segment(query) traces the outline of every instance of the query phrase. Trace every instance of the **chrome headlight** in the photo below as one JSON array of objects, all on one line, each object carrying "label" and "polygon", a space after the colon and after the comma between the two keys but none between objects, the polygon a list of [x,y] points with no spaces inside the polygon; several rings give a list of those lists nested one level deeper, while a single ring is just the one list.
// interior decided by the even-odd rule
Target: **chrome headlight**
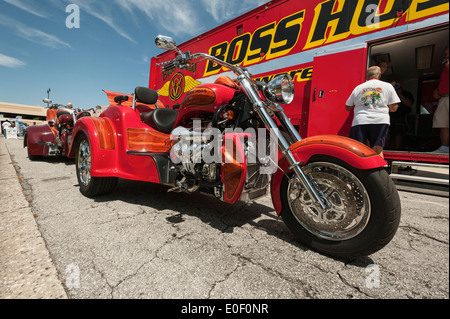
[{"label": "chrome headlight", "polygon": [[286,73],[276,77],[268,83],[265,89],[265,97],[276,103],[285,104],[289,104],[293,101],[294,95],[294,85],[292,79],[290,75]]}]

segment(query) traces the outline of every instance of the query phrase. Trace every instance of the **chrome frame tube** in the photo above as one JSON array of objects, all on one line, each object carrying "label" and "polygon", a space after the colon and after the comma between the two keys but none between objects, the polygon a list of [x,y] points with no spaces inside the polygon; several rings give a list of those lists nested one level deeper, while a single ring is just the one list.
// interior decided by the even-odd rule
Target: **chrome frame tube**
[{"label": "chrome frame tube", "polygon": [[[287,159],[293,170],[307,190],[308,194],[315,202],[319,204],[323,211],[327,210],[327,206],[317,190],[312,185],[302,170],[300,166],[301,163],[297,162],[290,149],[290,145],[286,140],[279,132],[278,127],[272,118],[268,113],[259,97],[253,89],[253,86],[250,80],[245,76],[241,75],[238,80],[247,96],[253,104],[255,110],[272,136],[277,139],[278,145],[282,153]],[[289,122],[283,111],[279,112],[284,115],[284,121]],[[292,124],[288,128],[289,130],[296,131]],[[296,135],[301,139],[298,133]]]},{"label": "chrome frame tube", "polygon": [[283,127],[284,128],[285,128],[288,134],[295,139],[295,142],[301,141],[302,139],[298,132],[284,112],[284,110],[277,103],[276,106],[279,111],[275,114]]},{"label": "chrome frame tube", "polygon": [[[282,153],[287,159],[293,170],[300,180],[314,202],[318,203],[324,212],[327,208],[326,201],[310,182],[300,167],[301,163],[297,162],[290,150],[290,146],[286,139],[279,133],[278,127],[267,111],[265,106],[262,101],[260,96],[255,92],[259,92],[247,70],[239,65],[233,65],[210,55],[202,53],[197,53],[192,55],[189,54],[190,60],[200,59],[200,61],[204,60],[208,60],[226,67],[233,71],[238,77],[238,82],[253,105],[254,110],[258,113],[265,126],[269,131],[272,136],[277,138],[278,146]],[[282,108],[275,103],[274,105],[277,110],[275,112],[280,114],[280,122],[287,127],[284,128],[297,140],[300,141],[301,137],[287,118]],[[181,62],[189,63],[176,58],[173,60],[156,65],[163,66],[173,62],[175,67],[179,67]],[[135,96],[133,99],[133,110],[135,106]]]}]

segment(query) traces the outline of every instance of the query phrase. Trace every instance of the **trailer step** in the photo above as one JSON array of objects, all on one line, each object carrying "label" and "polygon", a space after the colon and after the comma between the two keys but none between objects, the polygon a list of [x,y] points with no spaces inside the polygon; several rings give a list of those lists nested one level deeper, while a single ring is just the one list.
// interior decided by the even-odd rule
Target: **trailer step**
[{"label": "trailer step", "polygon": [[390,174],[391,179],[399,179],[419,182],[436,184],[445,185],[449,185],[449,180],[447,179],[434,178],[417,176],[410,175],[396,174]]},{"label": "trailer step", "polygon": [[421,163],[414,162],[400,161],[393,161],[391,165],[394,166],[411,166],[430,167],[447,169],[450,167],[447,165],[443,164],[439,164]]},{"label": "trailer step", "polygon": [[[390,177],[395,180],[401,180],[422,183],[444,185],[449,186],[449,166],[444,164],[439,164],[421,163],[401,161],[393,161],[391,164],[391,170]],[[414,174],[401,174],[399,168],[403,166],[410,167],[416,167],[419,169],[414,170]]]}]

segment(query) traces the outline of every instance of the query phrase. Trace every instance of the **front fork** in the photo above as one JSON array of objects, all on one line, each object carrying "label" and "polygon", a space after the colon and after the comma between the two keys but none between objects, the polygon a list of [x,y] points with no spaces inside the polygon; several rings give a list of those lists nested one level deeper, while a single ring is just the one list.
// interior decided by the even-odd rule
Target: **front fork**
[{"label": "front fork", "polygon": [[[276,138],[280,151],[287,159],[290,165],[290,170],[293,170],[305,188],[308,194],[319,207],[324,211],[329,207],[325,198],[322,193],[315,188],[304,173],[301,168],[302,163],[297,161],[290,150],[290,146],[287,140],[280,133],[278,127],[266,109],[259,96],[255,92],[253,85],[246,77],[243,76],[238,79],[247,95],[253,104],[256,111],[273,138]],[[301,141],[301,137],[295,128],[285,114],[282,108],[276,104],[275,106],[277,110],[275,110],[278,119],[291,137],[296,140],[293,142]]]}]

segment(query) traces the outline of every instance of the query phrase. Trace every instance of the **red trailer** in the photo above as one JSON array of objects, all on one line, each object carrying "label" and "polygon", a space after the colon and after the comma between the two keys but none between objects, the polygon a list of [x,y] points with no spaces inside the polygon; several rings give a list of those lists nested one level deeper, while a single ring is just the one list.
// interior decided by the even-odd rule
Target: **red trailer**
[{"label": "red trailer", "polygon": [[[385,159],[390,163],[408,162],[447,165],[449,161],[448,154],[430,153],[440,146],[439,136],[432,128],[432,118],[438,102],[432,96],[432,92],[437,85],[443,67],[441,63],[449,36],[449,2],[440,0],[340,0],[312,1],[274,0],[180,45],[181,51],[206,52],[232,64],[241,63],[257,79],[270,79],[278,74],[288,72],[294,80],[296,93],[293,103],[284,107],[286,113],[303,137],[324,134],[348,135],[354,113],[345,112],[345,102],[355,86],[365,81],[366,68],[382,61],[388,62],[388,68],[384,75],[387,81],[401,83],[402,90],[410,92],[414,102],[409,113],[405,114],[400,143],[385,146]],[[162,74],[161,69],[155,64],[174,58],[174,52],[165,52],[151,60],[149,87],[158,91],[161,101],[167,106],[176,108],[190,89],[202,83],[210,83],[224,75],[233,75],[228,70],[211,62],[202,62],[191,66],[188,70]]]}]

